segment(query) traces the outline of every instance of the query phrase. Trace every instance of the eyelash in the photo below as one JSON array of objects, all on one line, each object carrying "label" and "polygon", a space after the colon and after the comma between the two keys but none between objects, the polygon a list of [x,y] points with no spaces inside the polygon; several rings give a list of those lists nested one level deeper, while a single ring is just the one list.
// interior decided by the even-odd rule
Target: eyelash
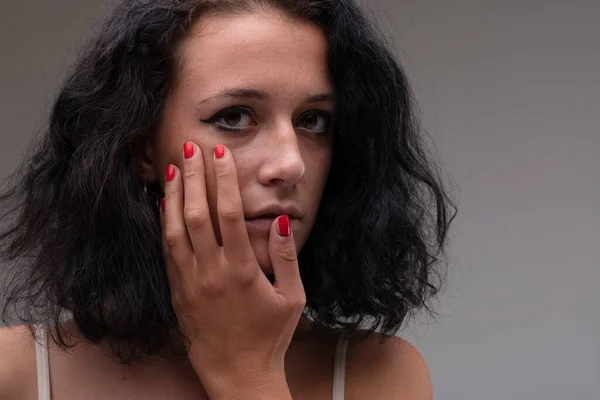
[{"label": "eyelash", "polygon": [[[243,130],[247,128],[229,128],[222,125],[217,122],[222,118],[233,111],[239,111],[243,113],[247,113],[248,115],[252,116],[252,112],[247,108],[238,106],[234,106],[220,111],[208,119],[206,120],[201,120],[201,122],[207,123],[212,125],[216,129],[222,132],[235,133]],[[331,127],[331,121],[332,117],[328,112],[320,110],[315,110],[304,113],[301,117],[301,119],[309,115],[315,115],[325,117],[327,120],[327,127],[321,132],[315,132],[313,131],[316,136],[322,136],[326,134],[330,131]]]}]

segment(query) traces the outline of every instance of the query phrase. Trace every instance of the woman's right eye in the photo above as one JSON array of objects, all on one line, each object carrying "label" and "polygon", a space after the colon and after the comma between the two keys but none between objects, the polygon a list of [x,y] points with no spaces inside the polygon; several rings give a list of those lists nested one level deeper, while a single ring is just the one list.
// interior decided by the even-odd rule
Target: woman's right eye
[{"label": "woman's right eye", "polygon": [[221,131],[232,132],[240,131],[249,126],[255,124],[252,119],[251,112],[245,108],[237,107],[231,107],[219,112],[207,120],[201,120],[203,122],[212,124],[215,128]]}]

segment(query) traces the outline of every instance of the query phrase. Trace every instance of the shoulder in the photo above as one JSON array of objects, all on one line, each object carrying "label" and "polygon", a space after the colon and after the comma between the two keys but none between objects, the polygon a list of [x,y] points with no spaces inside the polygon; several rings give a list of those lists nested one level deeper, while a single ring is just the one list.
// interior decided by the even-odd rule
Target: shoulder
[{"label": "shoulder", "polygon": [[352,339],[348,344],[347,354],[346,387],[347,399],[361,399],[368,398],[373,400],[384,399],[391,399],[432,400],[432,390],[429,372],[424,360],[416,348],[405,340],[398,337],[388,337],[382,343],[380,334],[373,334],[363,339]]},{"label": "shoulder", "polygon": [[35,393],[36,386],[36,373],[35,342],[28,327],[23,325],[18,326],[4,327],[0,327],[0,400],[8,399],[27,398],[33,398],[29,393]]}]

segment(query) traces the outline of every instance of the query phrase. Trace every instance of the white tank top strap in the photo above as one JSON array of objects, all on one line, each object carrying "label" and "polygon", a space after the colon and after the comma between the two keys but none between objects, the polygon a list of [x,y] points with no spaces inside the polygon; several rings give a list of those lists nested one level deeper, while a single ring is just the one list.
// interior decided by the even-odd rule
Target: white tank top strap
[{"label": "white tank top strap", "polygon": [[348,341],[344,339],[340,336],[337,342],[335,351],[334,362],[333,389],[333,400],[343,400],[345,396],[345,380],[346,358],[346,353]]},{"label": "white tank top strap", "polygon": [[38,400],[51,400],[50,383],[49,366],[48,343],[47,332],[45,326],[39,323],[36,327],[36,335],[38,339],[36,342],[36,357],[37,371],[38,393]]}]

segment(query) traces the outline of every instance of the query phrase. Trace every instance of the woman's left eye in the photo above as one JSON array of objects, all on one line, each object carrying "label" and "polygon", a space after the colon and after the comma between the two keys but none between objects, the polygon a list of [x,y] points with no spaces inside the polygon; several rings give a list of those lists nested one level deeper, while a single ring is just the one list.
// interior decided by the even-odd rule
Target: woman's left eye
[{"label": "woman's left eye", "polygon": [[321,111],[315,111],[304,115],[300,120],[299,124],[301,128],[307,129],[312,131],[318,134],[326,133],[329,129],[331,124],[331,116],[327,112]]}]

